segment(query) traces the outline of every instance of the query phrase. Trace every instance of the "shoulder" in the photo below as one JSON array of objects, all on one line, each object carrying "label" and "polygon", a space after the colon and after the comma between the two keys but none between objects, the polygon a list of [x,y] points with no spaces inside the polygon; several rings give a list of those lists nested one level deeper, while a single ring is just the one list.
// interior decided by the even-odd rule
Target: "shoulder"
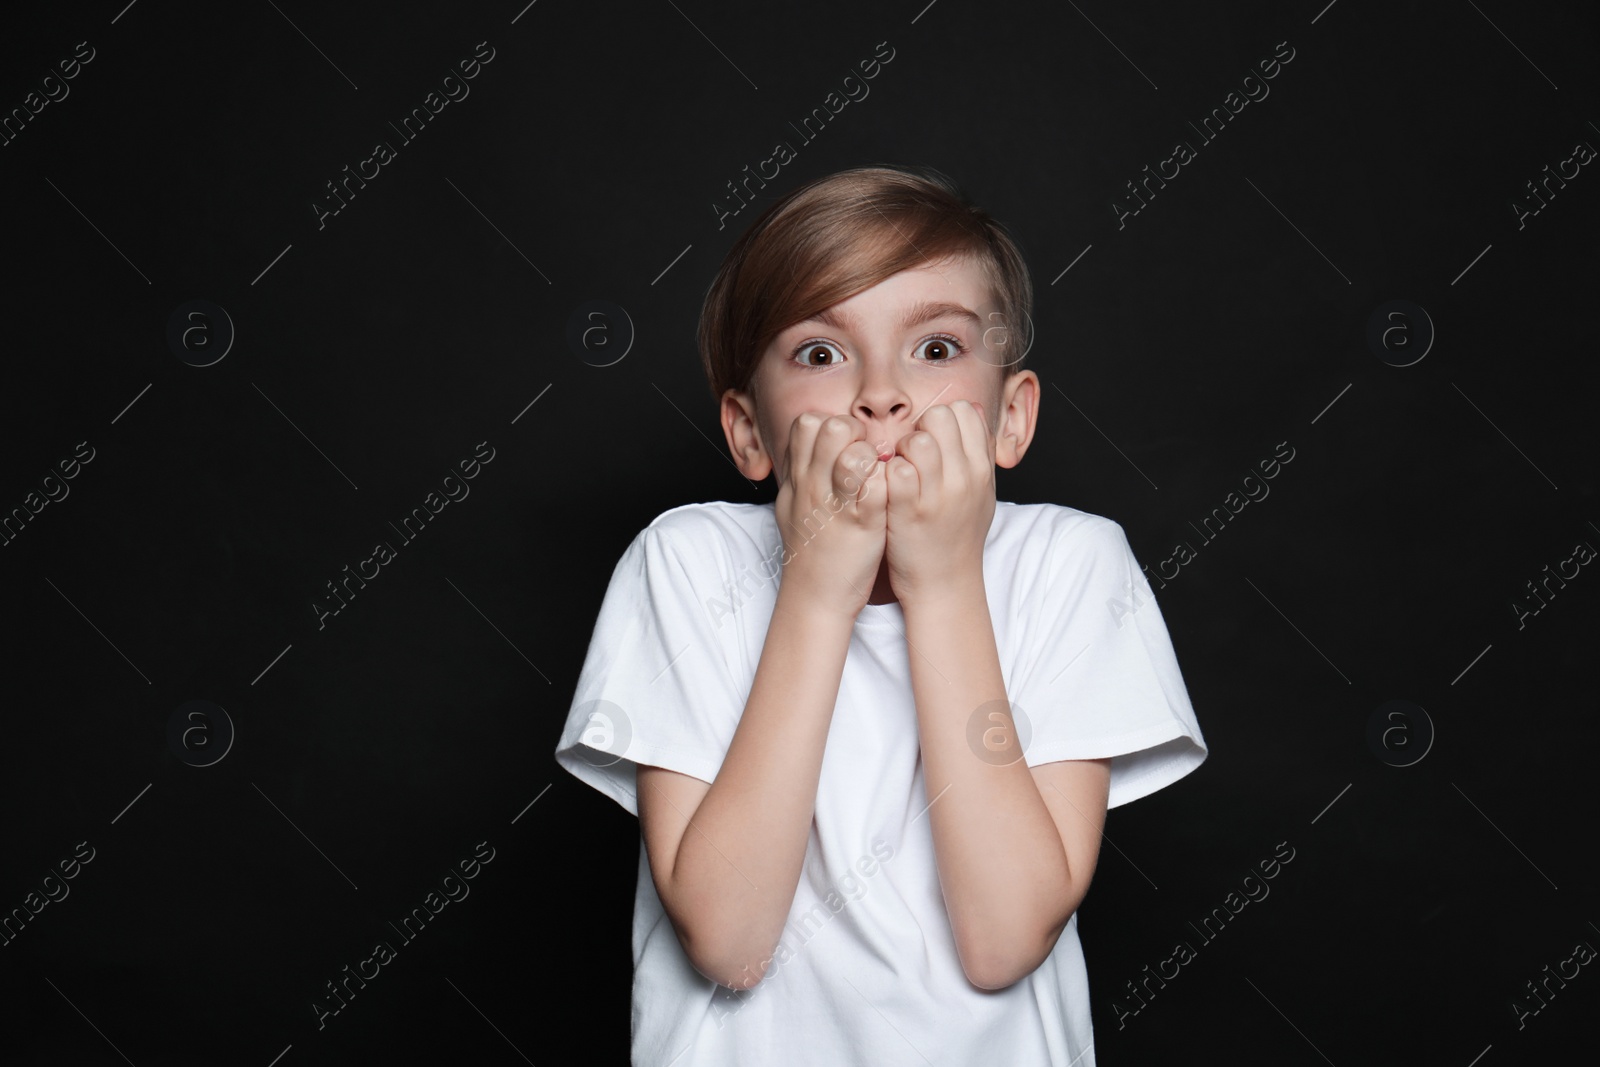
[{"label": "shoulder", "polygon": [[758,536],[769,527],[775,528],[773,504],[754,504],[711,501],[679,505],[662,512],[645,527],[645,532],[653,531],[679,544],[691,543],[697,538],[712,536],[725,538]]},{"label": "shoulder", "polygon": [[1127,548],[1126,535],[1119,523],[1108,517],[1053,503],[1020,504],[1002,501],[998,503],[991,540],[1014,557],[1031,557],[1038,560],[1051,560],[1059,565],[1076,559],[1092,562],[1108,553],[1119,554]]},{"label": "shoulder", "polygon": [[782,545],[777,530],[774,505],[710,501],[676,506],[657,515],[635,538],[635,546],[653,552],[668,551],[690,566],[697,561],[705,565],[734,566],[770,554],[773,545]]}]

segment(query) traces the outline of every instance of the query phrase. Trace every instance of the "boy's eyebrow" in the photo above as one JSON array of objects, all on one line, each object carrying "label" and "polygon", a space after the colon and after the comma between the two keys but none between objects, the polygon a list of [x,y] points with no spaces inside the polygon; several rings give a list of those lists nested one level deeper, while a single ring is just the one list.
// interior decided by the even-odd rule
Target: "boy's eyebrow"
[{"label": "boy's eyebrow", "polygon": [[[899,323],[899,328],[904,330],[935,319],[950,317],[962,318],[975,325],[980,325],[982,320],[975,312],[959,304],[941,301],[921,301],[910,306]],[[818,322],[835,329],[846,330],[853,328],[853,320],[841,314],[834,308],[822,310],[802,322]]]}]

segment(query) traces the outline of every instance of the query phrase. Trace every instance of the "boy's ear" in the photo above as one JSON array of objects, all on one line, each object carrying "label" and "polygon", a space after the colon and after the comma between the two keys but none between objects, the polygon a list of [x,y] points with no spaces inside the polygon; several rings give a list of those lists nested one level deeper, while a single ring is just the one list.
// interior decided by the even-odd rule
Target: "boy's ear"
[{"label": "boy's ear", "polygon": [[749,395],[739,390],[730,388],[724,392],[721,400],[720,417],[732,458],[739,470],[748,479],[759,484],[773,470],[773,461],[761,439],[754,401]]},{"label": "boy's ear", "polygon": [[1007,377],[1001,388],[999,425],[996,434],[996,464],[1008,469],[1018,466],[1030,444],[1036,428],[1040,389],[1038,376],[1033,370],[1023,370]]}]

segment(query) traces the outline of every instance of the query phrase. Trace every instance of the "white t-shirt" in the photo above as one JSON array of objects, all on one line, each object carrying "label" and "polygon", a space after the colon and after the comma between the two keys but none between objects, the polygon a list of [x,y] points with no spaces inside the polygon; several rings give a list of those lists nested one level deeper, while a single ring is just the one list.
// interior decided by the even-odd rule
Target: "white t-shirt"
[{"label": "white t-shirt", "polygon": [[[633,927],[632,1066],[637,1067],[782,1067],[786,1065],[1092,1067],[1094,1060],[1088,981],[1074,914],[1045,963],[1009,988],[986,992],[964,978],[938,882],[902,609],[892,603],[865,606],[855,622],[828,734],[804,865],[782,940],[762,982],[738,993],[701,975],[689,961],[658,898],[641,839]],[[735,733],[758,666],[781,575],[782,544],[773,506],[709,501],[663,512],[633,540],[613,571],[555,756],[563,768],[636,814],[636,765],[660,766],[712,783]],[[1160,612],[1119,524],[1066,506],[999,502],[984,547],[984,580],[1005,686],[1029,768],[1058,760],[1112,757],[1108,806],[1116,807],[1168,785],[1196,768],[1208,754]]]}]

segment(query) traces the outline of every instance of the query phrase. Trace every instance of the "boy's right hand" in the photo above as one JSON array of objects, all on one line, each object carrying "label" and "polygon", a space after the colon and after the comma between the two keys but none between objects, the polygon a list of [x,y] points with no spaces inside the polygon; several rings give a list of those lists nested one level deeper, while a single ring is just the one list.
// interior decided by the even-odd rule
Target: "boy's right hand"
[{"label": "boy's right hand", "polygon": [[790,587],[802,602],[855,618],[870,597],[887,546],[887,481],[875,447],[865,441],[865,429],[857,420],[809,410],[799,415],[791,425],[785,472],[776,501],[776,516],[785,551],[780,589]]}]

